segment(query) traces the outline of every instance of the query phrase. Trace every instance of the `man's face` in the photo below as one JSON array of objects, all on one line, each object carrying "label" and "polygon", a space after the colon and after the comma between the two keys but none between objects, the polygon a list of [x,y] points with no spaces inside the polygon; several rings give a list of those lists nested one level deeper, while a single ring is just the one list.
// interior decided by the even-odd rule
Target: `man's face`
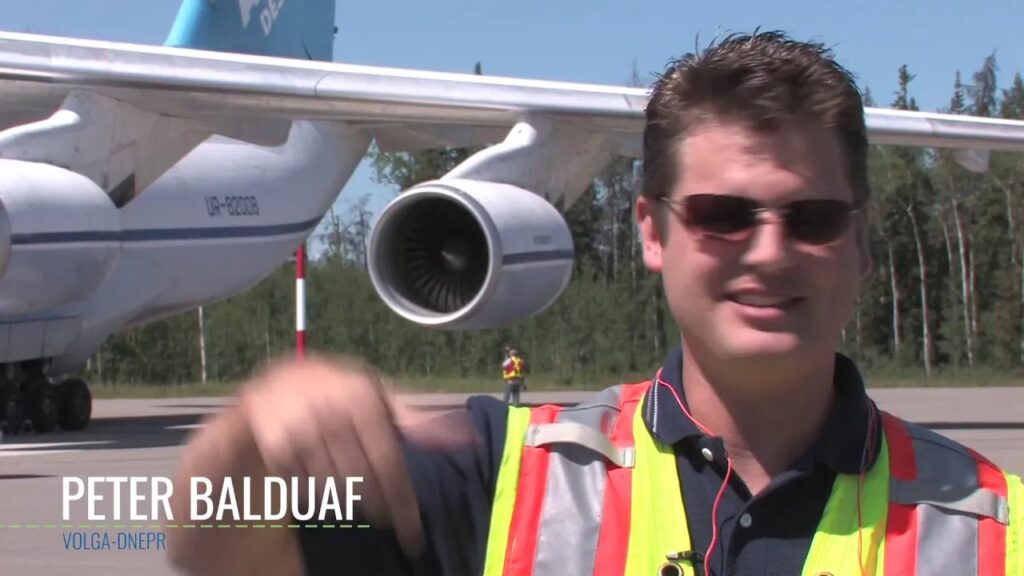
[{"label": "man's face", "polygon": [[[779,211],[758,219],[756,227],[741,240],[702,236],[682,224],[678,207],[665,214],[662,236],[655,227],[655,203],[642,197],[636,206],[644,244],[644,260],[649,269],[662,274],[667,300],[688,349],[725,362],[755,360],[790,365],[820,358],[835,351],[841,331],[852,315],[861,277],[870,270],[863,219],[855,214],[847,232],[826,246],[803,243],[788,236]],[[724,194],[747,197],[772,210],[795,200],[832,199],[853,202],[853,193],[846,179],[841,146],[832,133],[820,127],[794,124],[773,132],[758,132],[733,122],[710,122],[696,128],[675,151],[679,177],[670,191],[674,203],[693,194]]]}]

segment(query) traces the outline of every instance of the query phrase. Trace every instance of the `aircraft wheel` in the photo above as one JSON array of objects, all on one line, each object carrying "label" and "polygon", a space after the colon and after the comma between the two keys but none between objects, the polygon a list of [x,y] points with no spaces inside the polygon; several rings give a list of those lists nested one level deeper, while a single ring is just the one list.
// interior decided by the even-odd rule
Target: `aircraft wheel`
[{"label": "aircraft wheel", "polygon": [[11,435],[16,435],[21,432],[25,422],[24,405],[24,399],[18,386],[11,383],[2,383],[0,386],[0,418],[4,423],[7,433]]},{"label": "aircraft wheel", "polygon": [[71,379],[64,382],[61,387],[60,396],[59,425],[66,430],[80,430],[86,428],[89,423],[91,416],[92,401],[91,394],[86,383],[80,379]]},{"label": "aircraft wheel", "polygon": [[26,388],[26,412],[28,417],[32,422],[34,430],[39,433],[45,433],[53,431],[56,427],[59,415],[59,400],[55,390],[47,377],[37,377],[29,382]]}]

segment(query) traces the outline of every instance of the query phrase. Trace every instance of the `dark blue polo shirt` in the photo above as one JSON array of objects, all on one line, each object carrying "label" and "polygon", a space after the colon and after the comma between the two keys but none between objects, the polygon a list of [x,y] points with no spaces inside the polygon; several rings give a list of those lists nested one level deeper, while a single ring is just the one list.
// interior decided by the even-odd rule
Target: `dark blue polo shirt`
[{"label": "dark blue polo shirt", "polygon": [[[506,405],[488,396],[469,399],[466,409],[481,439],[476,445],[454,452],[431,452],[407,445],[404,450],[418,495],[428,546],[423,557],[413,562],[403,557],[392,531],[381,529],[308,529],[299,531],[304,558],[309,574],[423,575],[476,575],[482,572],[488,533],[491,507],[506,431]],[[865,466],[870,467],[879,447],[882,427],[875,418],[874,444],[865,452],[870,412],[873,408],[854,362],[838,354],[834,379],[836,401],[817,444],[754,498],[734,473],[718,506],[718,540],[711,554],[711,573],[716,576],[799,576],[837,473],[857,473]],[[712,539],[712,507],[726,477],[726,455],[720,439],[704,435],[686,415],[666,386],[653,386],[646,399],[643,416],[650,431],[662,442],[675,446],[692,542],[699,565]],[[685,404],[681,383],[681,351],[677,350],[668,356],[661,372],[661,381],[675,389]]]}]

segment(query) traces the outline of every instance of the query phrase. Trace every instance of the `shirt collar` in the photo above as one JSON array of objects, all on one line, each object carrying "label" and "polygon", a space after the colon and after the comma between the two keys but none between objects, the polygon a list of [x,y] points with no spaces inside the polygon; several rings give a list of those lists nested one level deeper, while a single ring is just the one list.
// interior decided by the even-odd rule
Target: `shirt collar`
[{"label": "shirt collar", "polygon": [[[833,381],[835,388],[835,401],[825,425],[815,444],[793,466],[801,469],[820,462],[837,473],[854,474],[871,467],[880,448],[881,426],[877,408],[868,396],[860,373],[853,361],[844,355],[837,353]],[[681,409],[675,398],[674,390],[684,406],[688,406],[682,384],[682,349],[677,347],[668,356],[660,372],[660,380],[668,386],[657,385],[657,376],[645,399],[643,416],[650,433],[662,443],[672,445],[688,440],[687,444],[696,447],[706,436],[688,414]],[[869,431],[869,419],[873,419],[873,445],[865,456],[864,449]]]}]

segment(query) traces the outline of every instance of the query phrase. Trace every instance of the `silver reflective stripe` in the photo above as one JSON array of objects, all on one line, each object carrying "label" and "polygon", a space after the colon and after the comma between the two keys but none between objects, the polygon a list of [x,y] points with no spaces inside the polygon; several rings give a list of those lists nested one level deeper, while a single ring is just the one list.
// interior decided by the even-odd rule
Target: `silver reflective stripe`
[{"label": "silver reflective stripe", "polygon": [[917,576],[976,576],[978,572],[978,523],[975,517],[944,513],[940,509],[924,504],[916,507],[918,523],[918,539]]},{"label": "silver reflective stripe", "polygon": [[583,425],[572,423],[555,423],[551,424],[532,425],[528,428],[526,442],[526,446],[537,447],[558,444],[570,444],[587,448],[603,456],[619,467],[632,467],[635,463],[635,450],[631,447],[619,449],[615,447],[608,438],[592,428]]},{"label": "silver reflective stripe", "polygon": [[[607,461],[618,452],[607,438],[619,413],[618,400],[621,387],[617,386],[601,393],[591,402],[571,408],[561,410],[554,424],[532,427],[527,436],[527,443],[534,441],[550,446],[549,468],[541,516],[534,570],[535,576],[588,576],[596,573],[594,565],[604,505]],[[544,443],[545,435],[555,440]]]},{"label": "silver reflective stripe", "polygon": [[913,481],[909,482],[894,480],[891,489],[890,500],[900,504],[928,504],[948,511],[987,517],[995,519],[1002,524],[1007,524],[1009,517],[1008,503],[1006,499],[988,490],[981,488],[965,493],[956,493],[944,490],[941,486],[932,487],[923,485],[919,482]]},{"label": "silver reflective stripe", "polygon": [[977,462],[964,447],[925,428],[907,424],[906,429],[912,440],[917,475],[916,479],[909,481],[890,480],[890,500],[897,503],[915,505],[918,535],[917,550],[917,576],[976,575],[978,570],[979,544],[979,525],[982,517],[992,517],[1004,523],[1008,517],[1007,502],[996,494],[980,487]]},{"label": "silver reflective stripe", "polygon": [[652,432],[656,435],[658,434],[658,402],[659,394],[658,396],[659,385],[653,382],[646,393],[647,399],[645,403],[646,416],[646,420],[651,423]]},{"label": "silver reflective stripe", "polygon": [[542,507],[534,570],[536,576],[577,575],[581,576],[594,574],[595,553],[598,543],[603,508],[606,478],[604,460],[583,448],[571,445],[560,445],[553,448],[550,458],[545,500]]}]

